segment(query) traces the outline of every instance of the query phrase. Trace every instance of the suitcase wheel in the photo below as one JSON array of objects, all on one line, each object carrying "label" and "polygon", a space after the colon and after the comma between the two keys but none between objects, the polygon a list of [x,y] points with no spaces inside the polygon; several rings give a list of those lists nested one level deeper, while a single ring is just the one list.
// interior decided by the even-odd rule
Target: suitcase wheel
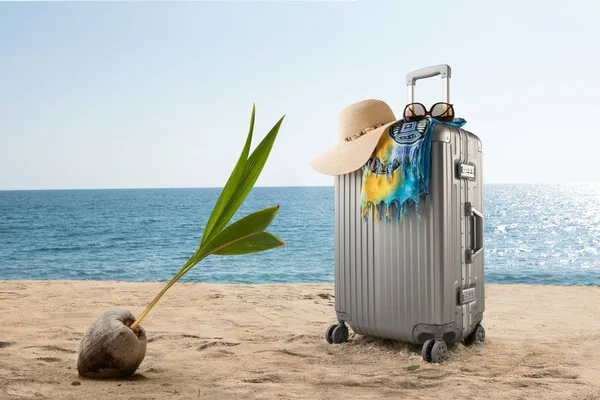
[{"label": "suitcase wheel", "polygon": [[330,325],[326,330],[325,333],[325,337],[326,341],[330,344],[334,343],[333,342],[332,334],[334,329],[339,325],[335,324],[334,325]]},{"label": "suitcase wheel", "polygon": [[428,339],[423,345],[422,350],[422,354],[423,360],[427,362],[431,362],[431,350],[433,346],[434,342],[434,340],[432,339]]},{"label": "suitcase wheel", "polygon": [[333,344],[337,344],[344,343],[348,341],[348,328],[343,324],[335,324],[328,327],[325,332],[325,338],[328,343]]},{"label": "suitcase wheel", "polygon": [[422,351],[423,360],[427,362],[439,363],[445,360],[447,355],[447,346],[445,342],[440,339],[429,339],[423,344]]},{"label": "suitcase wheel", "polygon": [[442,340],[436,340],[431,350],[431,362],[435,363],[439,363],[445,360],[447,355],[447,347],[446,343]]},{"label": "suitcase wheel", "polygon": [[471,345],[477,343],[483,343],[485,340],[485,329],[479,323],[475,328],[464,340],[466,345]]}]

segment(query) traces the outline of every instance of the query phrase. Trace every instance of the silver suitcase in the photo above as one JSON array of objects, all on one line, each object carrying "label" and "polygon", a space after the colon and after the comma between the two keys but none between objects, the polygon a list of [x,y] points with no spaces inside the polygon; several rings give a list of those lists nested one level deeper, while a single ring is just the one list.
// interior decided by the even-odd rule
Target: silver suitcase
[{"label": "silver suitcase", "polygon": [[[441,124],[434,127],[431,151],[432,160],[429,193],[425,200],[421,218],[414,211],[400,222],[385,223],[376,219],[372,209],[365,222],[361,217],[360,202],[362,178],[362,170],[335,177],[335,305],[338,323],[327,328],[325,335],[328,343],[342,343],[348,340],[347,324],[358,334],[386,338],[423,345],[422,354],[425,361],[440,362],[446,358],[447,345],[462,340],[468,344],[485,341],[485,332],[481,324],[484,308],[482,145],[477,136],[463,129]],[[444,89],[444,101],[449,103],[449,81],[452,69],[446,65],[426,68],[407,74],[408,102],[413,102],[415,80],[441,75]]]}]

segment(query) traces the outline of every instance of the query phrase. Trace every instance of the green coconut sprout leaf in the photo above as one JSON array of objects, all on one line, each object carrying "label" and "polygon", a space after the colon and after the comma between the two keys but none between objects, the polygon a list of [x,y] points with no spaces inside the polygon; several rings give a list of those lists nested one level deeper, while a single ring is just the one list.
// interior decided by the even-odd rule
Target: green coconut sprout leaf
[{"label": "green coconut sprout leaf", "polygon": [[[223,212],[237,188],[245,167],[247,161],[251,143],[254,128],[255,114],[255,106],[253,105],[250,124],[249,131],[243,150],[231,174],[218,199],[208,220],[201,239],[201,246],[203,245],[215,228],[215,226],[222,216]],[[215,229],[218,231],[218,227]]]},{"label": "green coconut sprout leaf", "polygon": [[214,252],[211,254],[218,255],[229,256],[258,253],[286,245],[284,241],[275,235],[268,232],[260,232],[249,236],[248,236],[237,241],[233,242]]},{"label": "green coconut sprout leaf", "polygon": [[[211,231],[203,233],[203,244],[209,240],[213,232],[217,232],[224,228],[237,211],[253,187],[261,173],[269,155],[284,117],[282,117],[265,137],[252,153],[247,161],[245,162],[243,172],[237,183],[235,190],[229,198],[226,206],[222,207],[222,211],[218,217]],[[215,207],[220,206],[220,197]],[[239,161],[234,170],[238,169]],[[249,137],[252,131],[252,124]]]},{"label": "green coconut sprout leaf", "polygon": [[207,254],[211,254],[223,248],[228,245],[236,242],[247,237],[264,231],[270,224],[279,210],[279,206],[273,206],[250,214],[233,223],[214,236],[203,246],[199,250],[194,256],[199,259],[204,258]]},{"label": "green coconut sprout leaf", "polygon": [[186,273],[203,259],[210,255],[228,256],[250,254],[256,253],[284,246],[285,242],[276,236],[265,231],[278,212],[279,206],[269,207],[250,214],[227,226],[255,184],[268,158],[284,118],[283,116],[274,126],[252,153],[248,156],[253,134],[255,115],[255,106],[252,110],[249,132],[242,152],[209,217],[201,239],[199,248],[171,280],[152,301],[130,327],[134,331],[166,291]]}]

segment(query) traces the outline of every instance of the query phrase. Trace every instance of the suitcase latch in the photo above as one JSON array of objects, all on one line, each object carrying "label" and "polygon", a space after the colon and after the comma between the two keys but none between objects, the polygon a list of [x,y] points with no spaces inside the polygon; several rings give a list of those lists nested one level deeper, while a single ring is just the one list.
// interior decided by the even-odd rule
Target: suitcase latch
[{"label": "suitcase latch", "polygon": [[465,289],[461,291],[460,302],[461,305],[470,303],[471,302],[475,301],[476,297],[475,287]]},{"label": "suitcase latch", "polygon": [[475,165],[471,164],[467,164],[461,163],[457,165],[457,171],[459,179],[474,180],[476,179],[476,175]]}]

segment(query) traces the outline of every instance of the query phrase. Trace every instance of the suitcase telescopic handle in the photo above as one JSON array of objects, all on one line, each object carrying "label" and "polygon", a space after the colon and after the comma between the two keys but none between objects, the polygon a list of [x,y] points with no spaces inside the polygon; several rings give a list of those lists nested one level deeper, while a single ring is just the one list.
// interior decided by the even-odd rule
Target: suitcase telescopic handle
[{"label": "suitcase telescopic handle", "polygon": [[483,240],[483,235],[484,225],[483,214],[472,206],[472,203],[468,202],[466,204],[466,210],[467,216],[472,217],[471,236],[472,234],[473,242],[472,249],[467,250],[466,259],[467,257],[467,263],[472,263],[476,257],[482,253],[484,245]]},{"label": "suitcase telescopic handle", "polygon": [[450,103],[450,98],[449,93],[450,87],[451,69],[449,65],[445,64],[435,66],[427,67],[415,71],[409,72],[406,76],[406,82],[408,89],[408,103],[412,103],[414,100],[414,89],[417,80],[424,79],[436,76],[441,75],[443,86],[443,92],[444,102]]}]

